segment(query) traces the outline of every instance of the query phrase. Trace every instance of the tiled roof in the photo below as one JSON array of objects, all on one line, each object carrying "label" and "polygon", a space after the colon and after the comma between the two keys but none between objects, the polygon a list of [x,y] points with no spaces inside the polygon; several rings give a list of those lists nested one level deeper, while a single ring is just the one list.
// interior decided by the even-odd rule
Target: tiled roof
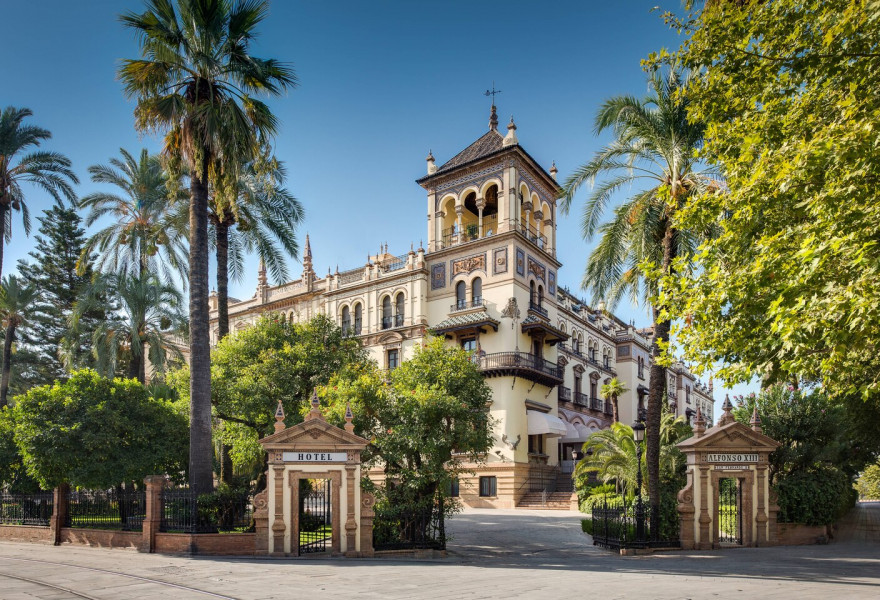
[{"label": "tiled roof", "polygon": [[550,323],[533,315],[529,315],[521,322],[521,328],[524,333],[531,329],[540,329],[561,341],[567,340],[570,336],[564,332],[550,324]]},{"label": "tiled roof", "polygon": [[491,325],[496,331],[500,322],[490,317],[486,311],[475,312],[452,316],[445,320],[429,328],[435,332],[440,332],[451,331],[462,328],[483,325]]},{"label": "tiled roof", "polygon": [[490,129],[489,131],[441,166],[439,168],[435,174],[452,169],[458,166],[481,158],[501,149],[502,149],[503,136],[496,130]]}]

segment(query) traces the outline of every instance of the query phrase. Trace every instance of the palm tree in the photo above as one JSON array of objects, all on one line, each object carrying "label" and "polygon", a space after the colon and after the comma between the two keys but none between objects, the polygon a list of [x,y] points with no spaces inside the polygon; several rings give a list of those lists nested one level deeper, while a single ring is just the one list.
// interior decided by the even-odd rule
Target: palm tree
[{"label": "palm tree", "polygon": [[[657,278],[643,276],[642,265],[646,263],[658,266],[664,276],[672,273],[674,260],[693,251],[703,232],[681,230],[675,226],[675,217],[688,198],[705,190],[713,183],[712,171],[701,171],[695,157],[703,138],[704,125],[687,120],[687,98],[681,93],[687,84],[686,77],[673,68],[664,73],[655,70],[650,79],[650,91],[644,99],[627,96],[612,97],[602,105],[594,122],[597,134],[610,129],[615,138],[589,162],[579,167],[565,182],[560,196],[562,210],[568,211],[578,189],[588,181],[593,187],[582,216],[582,234],[588,241],[598,234],[600,241],[589,257],[583,281],[584,287],[592,289],[595,300],[604,300],[612,307],[627,293],[634,302],[649,303],[658,293]],[[651,500],[653,531],[657,531],[660,490],[660,418],[666,383],[665,367],[660,363],[661,349],[669,339],[670,321],[662,315],[663,306],[652,304],[653,323],[652,359],[646,427],[648,487]],[[632,185],[638,191],[614,208],[612,218],[600,226],[600,220],[615,192]],[[600,185],[595,185],[599,176],[604,178]]]},{"label": "palm tree", "polygon": [[[593,433],[583,445],[584,458],[577,463],[574,475],[578,483],[578,487],[583,487],[588,480],[590,473],[596,473],[603,483],[613,482],[624,496],[633,497],[637,480],[638,460],[632,427],[618,422],[612,424],[610,428]],[[675,444],[691,435],[691,429],[683,416],[677,417],[669,411],[664,411],[661,420],[661,428],[660,471],[670,476],[678,469],[684,457]],[[644,458],[646,448],[642,447],[641,451]]]},{"label": "palm tree", "polygon": [[32,148],[40,147],[42,141],[52,137],[48,130],[32,125],[23,124],[23,120],[33,114],[30,109],[9,106],[0,113],[0,237],[0,277],[2,273],[4,244],[11,242],[12,233],[10,211],[21,211],[26,236],[30,234],[30,218],[21,183],[29,183],[46,191],[59,203],[65,198],[72,202],[76,196],[70,183],[78,183],[68,158],[56,152],[34,151],[18,156]]},{"label": "palm tree", "polygon": [[273,160],[274,166],[267,172],[260,172],[252,161],[244,166],[229,192],[214,194],[211,199],[209,221],[214,233],[217,267],[218,321],[219,340],[229,334],[228,299],[228,282],[230,277],[236,281],[244,275],[243,265],[245,253],[255,252],[272,273],[275,281],[283,281],[289,277],[284,255],[296,258],[299,250],[295,230],[302,220],[304,213],[301,203],[282,185],[286,175],[283,165]]},{"label": "palm tree", "polygon": [[136,116],[138,129],[165,131],[165,150],[174,166],[185,164],[190,174],[189,252],[190,392],[190,482],[196,494],[213,490],[211,423],[210,350],[208,312],[208,190],[211,183],[210,166],[221,159],[226,173],[235,173],[234,164],[256,155],[259,149],[276,132],[277,122],[267,105],[251,95],[258,93],[277,95],[296,84],[293,69],[273,59],[261,59],[250,55],[249,48],[258,24],[268,15],[267,1],[233,2],[226,0],[178,0],[179,17],[173,3],[167,0],[146,0],[147,10],[141,14],[130,12],[121,17],[123,24],[137,32],[142,58],[123,61],[119,71],[126,95],[137,99]]},{"label": "palm tree", "polygon": [[171,360],[182,360],[182,355],[176,341],[186,325],[182,309],[183,301],[181,293],[173,286],[162,282],[153,274],[147,272],[142,274],[103,274],[98,276],[76,304],[71,321],[71,327],[75,330],[81,316],[104,304],[106,298],[114,298],[119,305],[120,318],[103,322],[95,330],[92,337],[93,353],[96,360],[96,370],[108,377],[114,376],[120,354],[126,353],[128,357],[127,376],[146,384],[146,364],[147,358],[155,370],[162,373]]},{"label": "palm tree", "polygon": [[613,422],[615,423],[619,422],[619,409],[618,400],[621,395],[628,391],[624,384],[615,377],[608,382],[609,383],[603,385],[601,389],[602,397],[609,398],[612,404],[612,414]]},{"label": "palm tree", "polygon": [[95,165],[88,168],[93,182],[113,184],[124,193],[95,192],[80,199],[79,207],[91,209],[85,221],[85,226],[91,226],[101,218],[109,215],[113,218],[109,225],[92,235],[83,250],[82,257],[96,256],[95,267],[100,271],[121,274],[141,275],[148,272],[161,274],[166,282],[172,281],[172,269],[185,284],[187,274],[185,232],[175,233],[178,229],[173,222],[175,202],[169,199],[169,181],[159,157],[143,149],[137,159],[124,149],[120,149],[121,158],[110,158],[110,165]]},{"label": "palm tree", "polygon": [[0,316],[5,326],[5,333],[2,364],[2,381],[0,381],[0,408],[7,406],[7,396],[11,371],[12,347],[15,340],[16,329],[25,323],[30,307],[38,299],[38,292],[35,287],[22,285],[16,276],[10,275],[5,278],[0,286]]}]

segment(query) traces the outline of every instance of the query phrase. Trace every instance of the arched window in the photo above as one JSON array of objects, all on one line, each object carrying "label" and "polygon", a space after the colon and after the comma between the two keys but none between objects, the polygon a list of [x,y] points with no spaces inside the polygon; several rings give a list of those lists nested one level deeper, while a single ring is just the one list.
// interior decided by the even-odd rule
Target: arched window
[{"label": "arched window", "polygon": [[590,381],[590,398],[593,399],[598,398],[598,379],[591,376]]},{"label": "arched window", "polygon": [[542,308],[544,295],[543,286],[538,286],[537,307]]},{"label": "arched window", "polygon": [[342,311],[342,332],[344,336],[350,335],[351,331],[351,316],[349,307],[345,306]]},{"label": "arched window", "polygon": [[362,323],[363,321],[362,306],[360,303],[356,303],[354,310],[354,335],[360,335],[362,332]]},{"label": "arched window", "polygon": [[638,377],[644,379],[644,361],[643,357],[638,357],[637,362],[638,373]]},{"label": "arched window", "polygon": [[382,305],[382,324],[381,322],[382,329],[387,329],[392,327],[392,310],[391,297],[387,295],[383,298]]},{"label": "arched window", "polygon": [[398,327],[403,325],[405,310],[405,298],[403,292],[397,294],[395,301],[395,326]]},{"label": "arched window", "polygon": [[534,281],[533,281],[531,282],[530,283],[530,305],[534,306],[536,302],[536,287]]},{"label": "arched window", "polygon": [[459,281],[456,285],[456,309],[462,309],[466,307],[466,285],[464,281]]},{"label": "arched window", "polygon": [[482,304],[482,279],[478,277],[473,280],[472,285],[472,301],[475,306]]}]

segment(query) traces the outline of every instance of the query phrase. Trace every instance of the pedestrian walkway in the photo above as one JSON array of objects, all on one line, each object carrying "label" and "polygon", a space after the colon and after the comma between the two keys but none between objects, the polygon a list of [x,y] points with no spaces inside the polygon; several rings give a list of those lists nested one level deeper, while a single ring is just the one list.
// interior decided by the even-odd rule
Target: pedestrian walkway
[{"label": "pedestrian walkway", "polygon": [[872,543],[880,543],[880,501],[875,502],[860,502],[838,523],[835,535],[835,540],[841,542]]}]

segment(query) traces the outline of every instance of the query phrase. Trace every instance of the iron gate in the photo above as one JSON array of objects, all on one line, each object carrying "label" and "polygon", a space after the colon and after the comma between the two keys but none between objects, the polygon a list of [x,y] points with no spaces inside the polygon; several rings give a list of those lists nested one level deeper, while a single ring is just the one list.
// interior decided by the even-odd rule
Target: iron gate
[{"label": "iron gate", "polygon": [[724,544],[742,544],[742,489],[741,482],[735,478],[724,478],[719,480],[718,503],[718,542]]},{"label": "iron gate", "polygon": [[331,479],[300,479],[299,484],[299,554],[325,552],[332,541],[331,488]]}]

